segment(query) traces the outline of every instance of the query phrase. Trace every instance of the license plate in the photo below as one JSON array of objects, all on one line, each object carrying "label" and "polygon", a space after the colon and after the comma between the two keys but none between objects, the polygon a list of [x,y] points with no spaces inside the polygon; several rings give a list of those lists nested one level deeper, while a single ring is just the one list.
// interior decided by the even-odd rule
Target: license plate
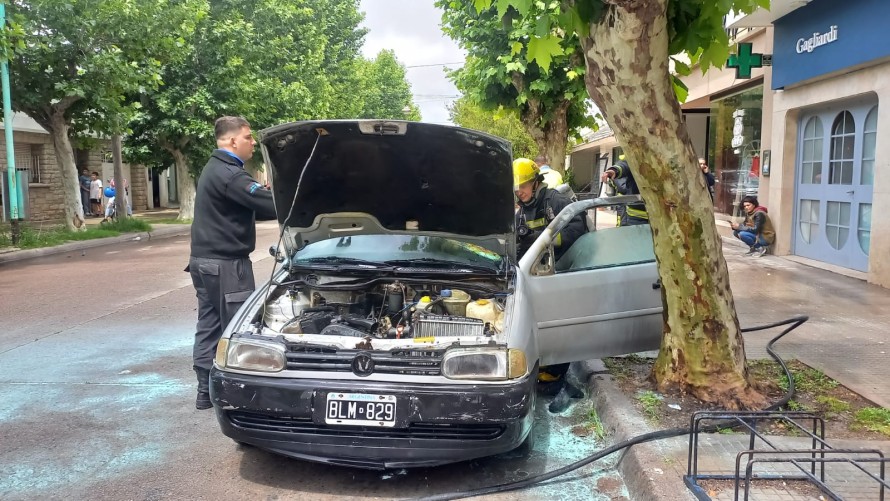
[{"label": "license plate", "polygon": [[328,393],[325,416],[326,424],[362,426],[395,427],[396,403],[396,396],[388,395],[365,394],[357,393]]}]

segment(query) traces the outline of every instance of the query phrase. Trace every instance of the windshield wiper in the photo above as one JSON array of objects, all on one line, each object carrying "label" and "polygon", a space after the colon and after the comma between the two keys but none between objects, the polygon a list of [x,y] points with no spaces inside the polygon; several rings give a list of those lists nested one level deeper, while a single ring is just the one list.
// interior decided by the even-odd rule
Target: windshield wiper
[{"label": "windshield wiper", "polygon": [[481,271],[489,273],[498,273],[498,268],[493,266],[491,267],[482,265],[470,264],[441,259],[431,258],[415,258],[417,259],[388,260],[385,264],[400,267],[424,267],[448,269],[452,271]]},{"label": "windshield wiper", "polygon": [[332,265],[338,267],[346,266],[358,268],[391,269],[391,265],[387,263],[353,258],[333,256],[326,256],[322,257],[316,257],[305,259],[299,259],[292,261],[292,265],[300,266],[301,265],[313,265],[317,264],[328,265]]}]

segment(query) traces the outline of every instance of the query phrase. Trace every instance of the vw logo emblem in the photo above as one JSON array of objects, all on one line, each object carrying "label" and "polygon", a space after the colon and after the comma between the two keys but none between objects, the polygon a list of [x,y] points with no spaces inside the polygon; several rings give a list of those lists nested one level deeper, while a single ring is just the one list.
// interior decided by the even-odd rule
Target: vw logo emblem
[{"label": "vw logo emblem", "polygon": [[363,377],[371,374],[374,369],[374,362],[369,353],[360,353],[352,360],[351,368],[355,375]]}]

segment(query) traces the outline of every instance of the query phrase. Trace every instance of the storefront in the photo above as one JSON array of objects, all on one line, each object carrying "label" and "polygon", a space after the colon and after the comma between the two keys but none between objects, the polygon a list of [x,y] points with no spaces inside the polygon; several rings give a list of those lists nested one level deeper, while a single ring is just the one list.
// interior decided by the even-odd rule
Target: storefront
[{"label": "storefront", "polygon": [[821,263],[861,272],[869,281],[890,286],[890,215],[890,142],[878,140],[890,127],[890,46],[884,20],[890,16],[890,3],[885,0],[851,0],[841,3],[830,0],[815,0],[775,21],[772,79],[773,101],[771,149],[772,170],[769,188],[770,213],[777,230],[776,253],[795,255]]}]

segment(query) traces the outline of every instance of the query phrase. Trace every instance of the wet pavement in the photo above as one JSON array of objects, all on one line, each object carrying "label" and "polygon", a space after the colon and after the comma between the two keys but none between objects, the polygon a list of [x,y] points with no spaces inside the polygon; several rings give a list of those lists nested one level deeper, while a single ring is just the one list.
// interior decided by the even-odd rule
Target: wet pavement
[{"label": "wet pavement", "polygon": [[[188,235],[148,241],[133,241],[0,265],[0,402],[0,499],[401,499],[493,485],[528,478],[581,459],[603,446],[593,435],[578,436],[571,428],[588,420],[589,403],[574,404],[564,415],[550,416],[544,404],[537,407],[534,447],[528,452],[520,451],[443,467],[379,472],[307,463],[236,444],[221,434],[213,412],[194,410],[195,377],[190,366],[196,302],[189,277],[183,271],[188,255]],[[489,499],[621,499],[627,492],[617,471],[604,462],[524,491],[494,495]],[[273,262],[265,250],[277,237],[275,224],[262,223],[258,232],[258,250],[252,257],[258,282],[268,277]]]}]

